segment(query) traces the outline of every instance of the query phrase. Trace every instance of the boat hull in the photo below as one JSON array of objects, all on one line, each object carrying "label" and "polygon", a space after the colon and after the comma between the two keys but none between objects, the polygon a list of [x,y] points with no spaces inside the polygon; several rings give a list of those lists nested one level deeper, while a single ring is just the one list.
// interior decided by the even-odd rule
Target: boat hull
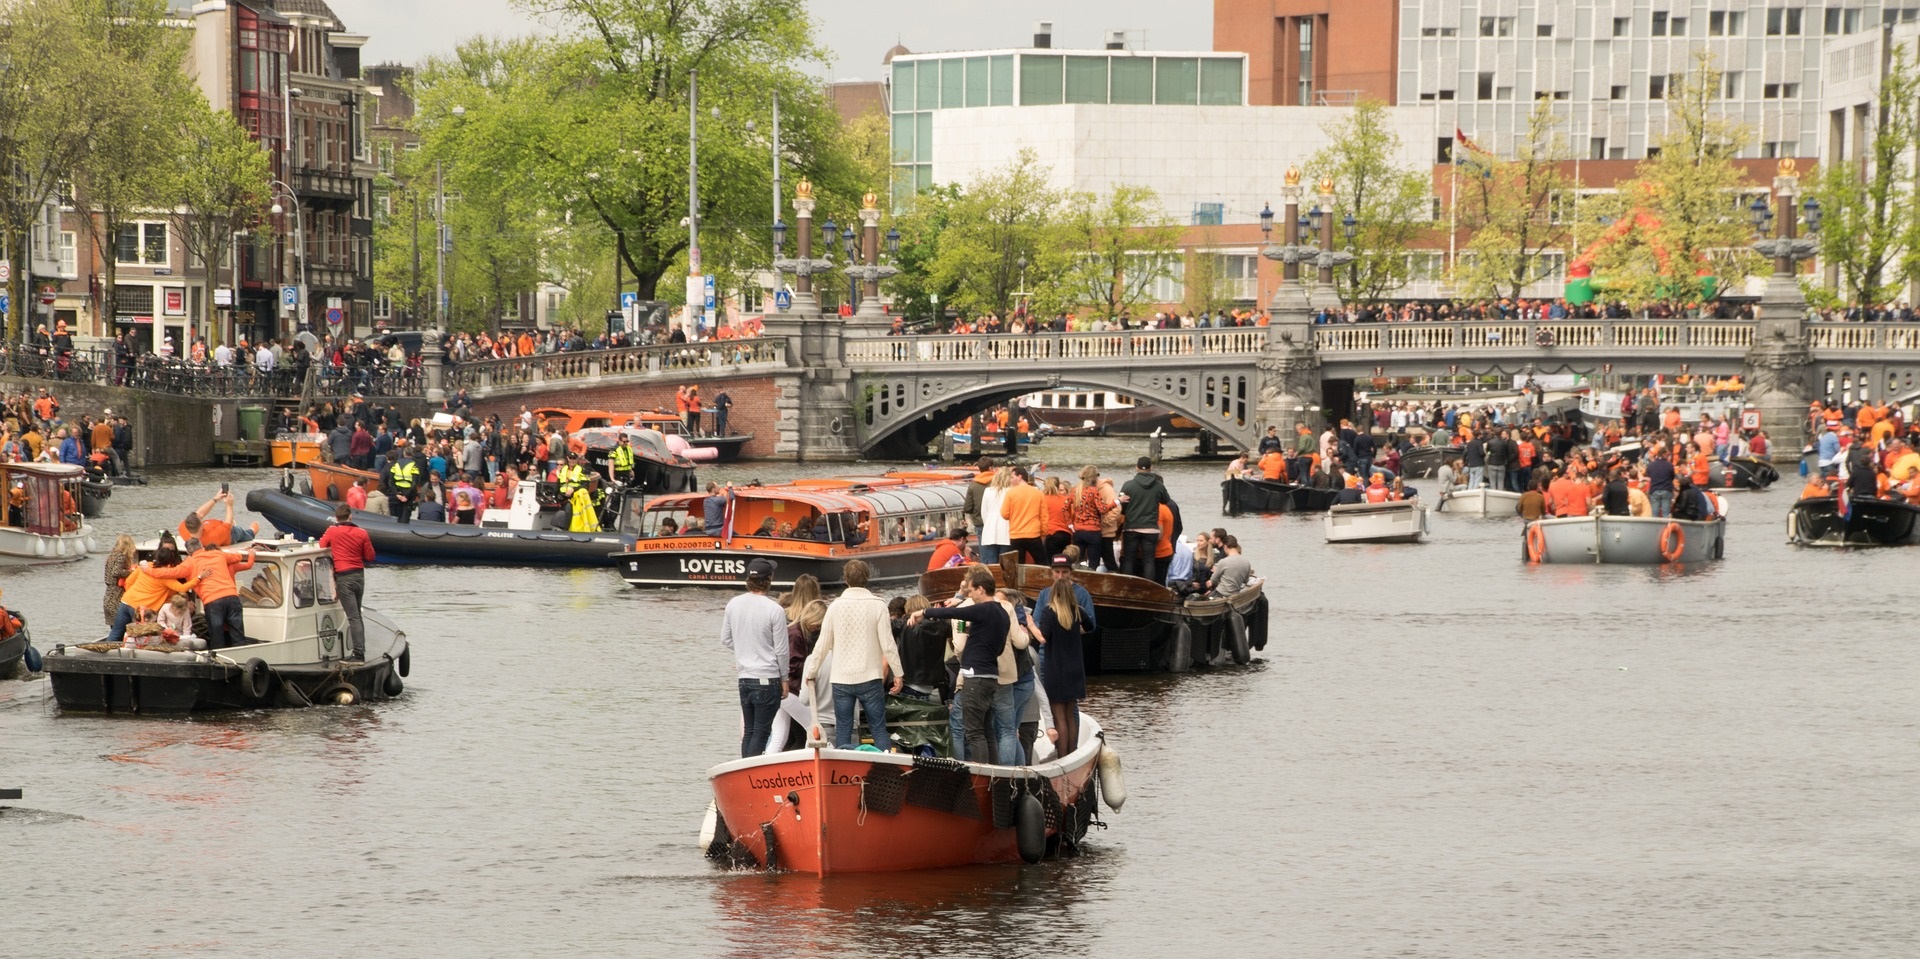
[{"label": "boat hull", "polygon": [[1157,432],[1166,437],[1183,437],[1196,435],[1199,431],[1197,424],[1166,409],[1152,404],[1140,404],[1126,408],[1087,409],[1024,407],[1026,413],[1035,423],[1046,427],[1055,435],[1098,435],[1122,437],[1148,436]]},{"label": "boat hull", "polygon": [[11,678],[17,665],[21,662],[31,641],[29,631],[23,627],[12,636],[0,641],[0,680]]},{"label": "boat hull", "polygon": [[1330,508],[1323,520],[1326,541],[1330,543],[1417,543],[1427,534],[1427,511],[1416,499],[1390,502],[1337,505]]},{"label": "boat hull", "polygon": [[[844,586],[843,568],[849,560],[862,559],[872,567],[872,583],[911,581],[924,571],[936,543],[909,544],[866,551],[837,547],[833,552],[784,551],[774,544],[786,541],[736,538],[733,546],[725,546],[715,539],[707,545],[652,548],[652,541],[641,540],[609,557],[625,581],[634,587],[744,587],[748,562],[757,558],[772,559],[777,565],[772,584],[777,588],[791,587],[797,576],[808,573],[818,578],[823,589]],[[742,549],[742,541],[769,545]]]},{"label": "boat hull", "polygon": [[1006,767],[826,748],[792,751],[729,762],[709,771],[714,799],[730,841],[729,858],[748,859],[760,867],[824,875],[871,872],[891,872],[1022,861],[1011,797],[1030,791],[1055,812],[1044,831],[1050,848],[1063,834],[1077,841],[1094,817],[1096,763],[1104,743],[1092,718],[1082,715],[1082,747],[1060,760],[1024,767]]},{"label": "boat hull", "polygon": [[0,527],[0,562],[49,563],[71,562],[86,557],[95,547],[93,526],[83,523],[78,530],[53,534],[40,534],[13,527]]},{"label": "boat hull", "polygon": [[1241,477],[1222,481],[1223,513],[1230,516],[1253,513],[1323,512],[1332,506],[1337,490],[1269,480]]},{"label": "boat hull", "polygon": [[1716,462],[1711,465],[1709,471],[1710,486],[1715,489],[1752,490],[1765,490],[1780,478],[1780,474],[1770,462],[1754,457],[1739,457],[1724,464]]},{"label": "boat hull", "polygon": [[[613,564],[612,554],[633,547],[634,537],[617,533],[573,533],[554,530],[524,530],[471,526],[415,520],[405,525],[383,514],[354,511],[354,522],[368,532],[379,561],[390,563],[418,563],[582,567],[605,567]],[[334,505],[306,496],[269,489],[254,489],[247,494],[247,508],[266,517],[278,531],[317,538],[330,526]]]},{"label": "boat hull", "polygon": [[108,481],[97,481],[87,480],[80,484],[80,503],[82,515],[90,519],[100,517],[114,490],[114,484]]},{"label": "boat hull", "polygon": [[1483,488],[1471,490],[1453,490],[1442,496],[1435,510],[1447,514],[1507,518],[1517,515],[1521,494]]},{"label": "boat hull", "polygon": [[322,445],[328,441],[324,435],[315,434],[311,437],[296,440],[290,439],[275,439],[269,443],[269,463],[274,468],[285,468],[298,465],[304,466],[320,459]]},{"label": "boat hull", "polygon": [[1853,499],[1849,517],[1843,519],[1839,514],[1836,497],[1801,498],[1790,510],[1788,523],[1789,541],[1806,546],[1901,546],[1920,544],[1920,508],[1904,501],[1873,499]]},{"label": "boat hull", "polygon": [[711,449],[717,452],[712,462],[734,462],[739,460],[743,447],[754,438],[752,433],[743,435],[709,436],[688,438],[689,445],[697,449]]},{"label": "boat hull", "polygon": [[1454,445],[1445,447],[1426,446],[1413,448],[1402,454],[1401,465],[1402,476],[1406,478],[1432,478],[1443,463],[1464,455],[1463,446]]},{"label": "boat hull", "polygon": [[[1529,538],[1538,530],[1539,562],[1549,563],[1653,565],[1670,562],[1692,563],[1718,560],[1724,553],[1724,520],[1690,521],[1651,517],[1603,516],[1540,519],[1527,524]],[[1671,561],[1662,552],[1662,537],[1670,525],[1679,528],[1678,553]]]}]

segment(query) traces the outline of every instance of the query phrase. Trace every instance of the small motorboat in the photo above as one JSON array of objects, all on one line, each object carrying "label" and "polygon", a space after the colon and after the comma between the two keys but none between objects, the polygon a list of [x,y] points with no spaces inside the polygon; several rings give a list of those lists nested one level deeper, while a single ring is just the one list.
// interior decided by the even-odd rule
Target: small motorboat
[{"label": "small motorboat", "polygon": [[1757,457],[1747,456],[1734,458],[1725,463],[1715,462],[1709,465],[1709,486],[1716,490],[1765,490],[1780,478],[1780,474],[1769,461]]},{"label": "small motorboat", "polygon": [[1119,809],[1126,795],[1119,762],[1098,722],[1082,713],[1079,741],[1064,757],[1036,743],[1041,755],[1033,765],[1004,766],[933,756],[834,748],[816,740],[799,749],[739,759],[714,766],[708,773],[715,798],[701,844],[709,857],[758,867],[820,875],[917,870],[981,864],[1036,862],[1078,844],[1097,817],[1097,797],[1104,795],[1109,809]]},{"label": "small motorboat", "polygon": [[6,491],[4,517],[0,517],[0,561],[65,562],[81,559],[96,548],[93,527],[84,521],[82,484],[88,476],[81,466],[57,463],[0,463],[0,484]]},{"label": "small motorboat", "polygon": [[97,518],[103,514],[106,503],[111,497],[115,487],[114,483],[106,478],[95,479],[90,477],[79,482],[81,514],[88,519]]},{"label": "small motorboat", "polygon": [[1494,490],[1486,486],[1472,490],[1460,489],[1449,491],[1441,497],[1436,507],[1436,512],[1460,515],[1507,518],[1517,515],[1521,494]]},{"label": "small motorboat", "polygon": [[1236,516],[1245,513],[1275,513],[1322,512],[1330,508],[1339,490],[1244,476],[1222,481],[1222,510],[1225,515]]},{"label": "small motorboat", "polygon": [[1787,526],[1789,542],[1806,546],[1903,546],[1920,544],[1920,508],[1904,499],[1850,498],[1847,517],[1841,515],[1837,498],[1832,495],[1799,499],[1790,509]]},{"label": "small motorboat", "polygon": [[634,455],[634,484],[647,494],[691,492],[697,489],[696,465],[690,458],[673,450],[672,441],[684,443],[684,438],[670,437],[655,430],[626,426],[582,428],[570,434],[586,445],[585,459],[588,468],[605,476],[611,475],[606,460],[621,435],[627,436]]},{"label": "small motorboat", "polygon": [[31,637],[28,628],[23,625],[11,635],[0,640],[0,680],[12,679],[23,661],[27,662],[27,672],[32,672],[38,657],[29,658],[29,651],[31,647]]},{"label": "small motorboat", "polygon": [[1459,445],[1440,447],[1429,445],[1410,448],[1401,454],[1401,475],[1406,478],[1429,478],[1435,475],[1442,464],[1464,456],[1464,447]]},{"label": "small motorboat", "polygon": [[[680,417],[664,412],[640,412],[631,418],[627,425],[657,430],[667,437],[668,448],[681,453],[696,462],[736,462],[744,445],[753,439],[753,433],[716,435],[710,434],[690,435],[686,433],[684,421]],[[712,422],[712,412],[708,410],[708,421]]]},{"label": "small motorboat", "polygon": [[297,465],[305,465],[320,459],[323,446],[328,442],[327,434],[284,432],[276,435],[269,445],[270,465],[274,468],[285,468]]},{"label": "small motorboat", "polygon": [[[1269,604],[1259,578],[1230,597],[1185,597],[1160,583],[1130,575],[1080,570],[1074,572],[1074,581],[1087,590],[1094,607],[1096,628],[1082,639],[1085,669],[1090,673],[1143,672],[1185,672],[1196,668],[1248,664],[1253,651],[1264,650],[1268,641]],[[1050,567],[1020,564],[1016,556],[1004,553],[1000,563],[989,567],[999,586],[1017,589],[1031,602],[1054,583]],[[920,579],[920,594],[935,602],[954,596],[970,567],[958,566],[924,572]]]},{"label": "small motorboat", "polygon": [[1525,531],[1524,554],[1528,562],[1553,563],[1653,565],[1672,562],[1689,563],[1721,559],[1724,549],[1725,518],[1702,521],[1676,520],[1666,518],[1603,515],[1539,519],[1529,523]]},{"label": "small motorboat", "polygon": [[1331,506],[1323,520],[1326,541],[1330,543],[1417,543],[1427,534],[1427,511],[1416,498],[1376,503],[1361,503]]},{"label": "small motorboat", "polygon": [[149,644],[89,642],[57,645],[42,658],[57,704],[64,710],[148,715],[220,710],[339,704],[390,699],[401,695],[411,662],[405,633],[377,612],[362,610],[367,659],[351,661],[348,619],[336,596],[330,549],[291,538],[253,541],[255,564],[237,575],[247,642],[217,650],[197,650],[166,642]]}]

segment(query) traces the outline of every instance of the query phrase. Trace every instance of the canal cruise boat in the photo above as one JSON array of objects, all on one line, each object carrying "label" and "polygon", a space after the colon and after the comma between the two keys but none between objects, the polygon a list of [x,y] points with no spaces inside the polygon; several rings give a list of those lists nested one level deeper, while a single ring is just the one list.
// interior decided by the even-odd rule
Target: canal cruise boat
[{"label": "canal cruise boat", "polygon": [[953,527],[964,525],[964,501],[974,470],[893,471],[880,475],[802,479],[777,485],[729,487],[729,505],[722,529],[709,533],[704,524],[706,494],[667,495],[654,499],[641,514],[636,542],[630,551],[613,555],[622,578],[635,587],[706,586],[736,587],[744,583],[748,561],[760,558],[775,560],[774,586],[786,587],[800,574],[816,575],[823,587],[843,585],[841,570],[846,561],[859,558],[871,564],[874,582],[911,581],[922,573],[940,539]]},{"label": "canal cruise boat", "polygon": [[85,522],[82,505],[82,485],[89,476],[81,466],[57,463],[0,463],[0,483],[6,490],[4,518],[0,518],[0,562],[65,562],[78,560],[97,548],[93,527]]}]

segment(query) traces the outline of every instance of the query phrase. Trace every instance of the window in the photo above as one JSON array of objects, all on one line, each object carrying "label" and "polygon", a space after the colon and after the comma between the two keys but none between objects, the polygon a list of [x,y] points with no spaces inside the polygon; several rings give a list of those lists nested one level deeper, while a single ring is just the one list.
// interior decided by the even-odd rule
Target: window
[{"label": "window", "polygon": [[1648,93],[1649,99],[1664,99],[1668,78],[1661,75],[1654,75],[1649,77],[1649,86]]},{"label": "window", "polygon": [[1742,95],[1742,73],[1731,71],[1723,74],[1723,89],[1722,93],[1724,99],[1739,99]]},{"label": "window", "polygon": [[1551,92],[1551,99],[1558,101],[1570,100],[1571,94],[1571,90],[1556,90]]},{"label": "window", "polygon": [[1297,105],[1311,105],[1313,101],[1312,80],[1314,73],[1314,42],[1312,17],[1299,17],[1295,20],[1297,27],[1298,39],[1298,98]]},{"label": "window", "polygon": [[1708,32],[1710,36],[1741,36],[1744,31],[1744,11],[1714,11],[1709,14],[1709,25]]},{"label": "window", "polygon": [[78,277],[77,258],[77,234],[72,231],[63,231],[60,235],[60,272],[63,277]]},{"label": "window", "polygon": [[1443,89],[1438,92],[1438,99],[1442,101],[1451,101],[1456,99],[1455,91],[1450,89]]},{"label": "window", "polygon": [[1612,85],[1610,88],[1610,99],[1617,100],[1623,100],[1628,98],[1628,87],[1625,85]]},{"label": "window", "polygon": [[1108,58],[1104,56],[1075,56],[1067,58],[1065,73],[1065,101],[1069,103],[1084,103],[1095,104],[1108,102]]},{"label": "window", "polygon": [[1670,22],[1669,36],[1676,37],[1685,37],[1687,34],[1687,18],[1683,17],[1673,17]]},{"label": "window", "polygon": [[1155,103],[1163,105],[1195,105],[1198,100],[1199,61],[1194,57],[1156,57],[1156,70]]},{"label": "window", "polygon": [[374,318],[383,320],[388,319],[392,316],[392,302],[390,294],[382,293],[376,295],[373,306],[373,314]]},{"label": "window", "polygon": [[1800,97],[1800,84],[1796,82],[1792,83],[1783,83],[1781,86],[1782,99],[1792,99]]},{"label": "window", "polygon": [[1151,104],[1153,100],[1153,60],[1149,57],[1114,57],[1111,62],[1110,75],[1111,89],[1110,102],[1116,104]]},{"label": "window", "polygon": [[[1830,8],[1825,11],[1825,34],[1830,35],[1850,35],[1860,31],[1862,22],[1862,11],[1857,8],[1842,9],[1838,8]],[[1889,24],[1893,22],[1895,10],[1887,10],[1885,14],[1885,21]]]},{"label": "window", "polygon": [[1760,155],[1764,158],[1777,158],[1791,155],[1793,144],[1783,141],[1770,141],[1762,143]]},{"label": "window", "polygon": [[1601,160],[1606,158],[1607,141],[1605,137],[1590,137],[1588,159],[1593,160]]},{"label": "window", "polygon": [[1497,17],[1483,16],[1478,19],[1479,37],[1509,37],[1513,35],[1515,17]]},{"label": "window", "polygon": [[153,286],[115,285],[114,294],[116,316],[151,316],[154,312],[154,290]]},{"label": "window", "polygon": [[1424,102],[1434,101],[1436,98],[1436,94],[1428,92],[1419,94],[1419,99]]},{"label": "window", "polygon": [[1617,37],[1624,37],[1630,34],[1631,17],[1614,17],[1612,21],[1612,36]]},{"label": "window", "polygon": [[1453,137],[1437,137],[1435,163],[1444,165],[1453,162]]},{"label": "window", "polygon": [[165,223],[155,222],[139,222],[122,225],[116,243],[116,262],[122,265],[156,267],[168,264],[167,228]]},{"label": "window", "polygon": [[1215,58],[1203,58],[1200,62],[1200,80],[1199,101],[1200,105],[1228,105],[1237,106],[1242,104],[1242,61],[1237,58]]},{"label": "window", "polygon": [[1493,99],[1494,93],[1494,72],[1482,72],[1478,74],[1476,93],[1477,99],[1484,101]]},{"label": "window", "polygon": [[1504,86],[1495,88],[1495,100],[1509,101],[1514,99],[1514,88],[1510,86]]},{"label": "window", "polygon": [[1544,38],[1553,36],[1553,26],[1550,24],[1536,24],[1536,36]]},{"label": "window", "polygon": [[1652,14],[1650,35],[1658,37],[1666,36],[1668,32],[1669,14],[1663,11],[1656,11]]},{"label": "window", "polygon": [[1649,146],[1646,151],[1646,158],[1650,160],[1658,157],[1662,152],[1660,147],[1656,146]]},{"label": "window", "polygon": [[1797,36],[1802,34],[1803,9],[1798,7],[1786,8],[1775,7],[1767,10],[1767,21],[1766,36]]}]

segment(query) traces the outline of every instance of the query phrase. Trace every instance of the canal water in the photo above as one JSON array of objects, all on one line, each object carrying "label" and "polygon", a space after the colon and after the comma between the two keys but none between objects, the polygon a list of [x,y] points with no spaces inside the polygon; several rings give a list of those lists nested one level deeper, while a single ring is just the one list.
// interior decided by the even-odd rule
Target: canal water
[{"label": "canal water", "polygon": [[[0,820],[0,951],[10,956],[854,956],[899,949],[915,955],[1621,957],[1912,956],[1920,946],[1920,655],[1909,619],[1915,552],[1821,552],[1784,546],[1784,513],[1800,483],[1733,497],[1726,560],[1699,570],[1524,566],[1517,522],[1435,515],[1429,544],[1330,547],[1315,517],[1218,518],[1217,462],[1163,468],[1190,526],[1223,525],[1245,544],[1275,603],[1271,643],[1250,669],[1095,681],[1089,703],[1126,759],[1131,799],[1077,861],[832,880],[720,871],[695,850],[709,766],[738,750],[732,661],[716,640],[722,592],[630,590],[611,572],[385,567],[370,574],[368,602],[405,626],[414,647],[413,679],[395,704],[164,720],[59,715],[40,682],[0,681],[0,785],[28,791]],[[26,613],[41,646],[100,634],[101,562],[0,570],[5,605]],[[181,471],[115,494],[101,528],[151,537],[232,478],[237,495],[270,474]],[[1039,451],[1059,469],[1091,462],[1122,475],[1140,445],[1118,440],[1056,440]],[[832,469],[756,464],[711,473],[769,480]]]}]

